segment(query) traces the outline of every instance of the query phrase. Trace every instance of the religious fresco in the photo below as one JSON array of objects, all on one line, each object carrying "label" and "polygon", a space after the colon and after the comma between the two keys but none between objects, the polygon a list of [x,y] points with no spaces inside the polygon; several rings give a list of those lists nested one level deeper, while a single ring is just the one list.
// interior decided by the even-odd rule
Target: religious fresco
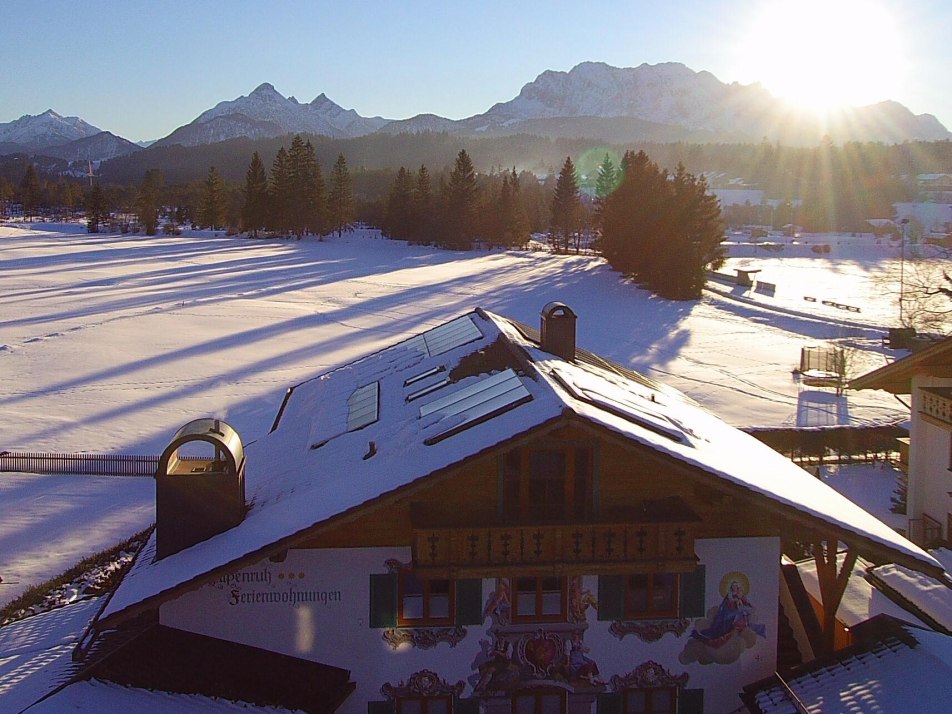
[{"label": "religious fresco", "polygon": [[723,576],[718,589],[723,599],[708,610],[706,617],[697,619],[686,644],[678,659],[683,665],[695,662],[702,664],[729,664],[737,661],[743,652],[756,644],[757,637],[766,638],[766,628],[764,624],[755,623],[756,612],[748,597],[750,590],[749,578],[743,572],[733,571]]},{"label": "religious fresco", "polygon": [[476,696],[499,696],[529,686],[544,684],[557,686],[570,692],[585,691],[604,691],[607,685],[599,676],[599,667],[584,640],[587,624],[587,610],[599,607],[592,592],[584,588],[581,576],[572,576],[569,580],[567,617],[565,621],[531,625],[512,623],[512,584],[509,578],[498,578],[494,589],[485,604],[484,614],[491,622],[488,632],[491,639],[480,639],[480,650],[471,666],[475,673],[468,679]]}]

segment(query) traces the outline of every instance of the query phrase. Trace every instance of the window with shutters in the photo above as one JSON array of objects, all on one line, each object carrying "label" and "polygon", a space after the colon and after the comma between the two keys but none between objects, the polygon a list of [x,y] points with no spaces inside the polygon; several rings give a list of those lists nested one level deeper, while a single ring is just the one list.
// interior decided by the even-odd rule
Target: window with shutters
[{"label": "window with shutters", "polygon": [[399,605],[398,624],[404,627],[453,624],[454,620],[455,603],[453,583],[450,579],[433,579],[420,577],[413,570],[401,570],[399,578],[398,601]]},{"label": "window with shutters", "polygon": [[511,700],[511,714],[566,714],[566,692],[549,690],[524,691],[514,693]]},{"label": "window with shutters", "polygon": [[432,696],[430,697],[398,697],[396,700],[396,714],[453,714],[453,697],[449,696]]},{"label": "window with shutters", "polygon": [[566,578],[555,576],[531,577],[514,577],[513,622],[552,622],[565,620],[567,609],[567,595]]},{"label": "window with shutters", "polygon": [[678,714],[678,689],[674,687],[653,687],[651,688],[638,688],[625,690],[623,694],[623,714]]},{"label": "window with shutters", "polygon": [[625,577],[624,606],[624,618],[629,619],[658,618],[674,617],[678,615],[679,605],[680,575],[672,573],[647,573],[643,574],[632,574]]}]

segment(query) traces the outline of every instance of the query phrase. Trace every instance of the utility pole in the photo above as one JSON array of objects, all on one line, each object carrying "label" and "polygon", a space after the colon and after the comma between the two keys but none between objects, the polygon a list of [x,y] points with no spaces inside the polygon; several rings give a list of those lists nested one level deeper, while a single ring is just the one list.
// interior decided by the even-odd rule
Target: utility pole
[{"label": "utility pole", "polygon": [[899,313],[901,327],[905,325],[903,313],[904,291],[904,260],[905,250],[906,228],[909,221],[908,217],[900,219],[901,229],[901,248],[900,271]]}]

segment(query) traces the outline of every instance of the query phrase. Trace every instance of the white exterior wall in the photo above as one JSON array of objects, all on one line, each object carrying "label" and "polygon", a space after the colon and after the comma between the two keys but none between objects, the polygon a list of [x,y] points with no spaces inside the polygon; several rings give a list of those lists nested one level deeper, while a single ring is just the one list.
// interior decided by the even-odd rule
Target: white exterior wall
[{"label": "white exterior wall", "polygon": [[909,471],[907,498],[907,514],[910,520],[921,518],[925,513],[940,522],[944,537],[949,538],[952,534],[947,533],[947,514],[952,512],[952,474],[950,467],[952,436],[949,429],[928,422],[922,418],[922,395],[920,390],[924,387],[952,387],[952,379],[918,375],[913,377],[912,388]]},{"label": "white exterior wall", "polygon": [[[386,559],[410,562],[409,548],[370,548],[358,549],[291,550],[283,563],[262,562],[161,606],[160,624],[348,669],[357,688],[340,709],[343,714],[366,714],[368,701],[385,699],[379,689],[386,682],[396,685],[421,669],[429,669],[451,684],[464,680],[463,698],[470,696],[479,677],[477,665],[493,638],[488,617],[481,626],[466,626],[467,636],[454,646],[442,642],[429,650],[403,645],[394,651],[382,638],[383,630],[369,628],[370,573],[387,573]],[[705,603],[710,615],[722,602],[721,588],[736,580],[748,587],[747,597],[754,610],[750,622],[764,634],[747,632],[748,643],[717,654],[731,662],[701,664],[697,658],[699,642],[690,636],[694,624],[701,628],[709,624],[696,619],[681,635],[669,632],[648,643],[631,633],[620,639],[610,632],[610,621],[598,621],[595,609],[587,608],[583,634],[588,656],[599,666],[599,678],[609,684],[613,674],[623,676],[648,660],[658,663],[674,676],[688,674],[687,689],[704,688],[705,712],[723,712],[738,708],[740,687],[774,673],[776,664],[780,547],[778,538],[698,539],[695,550],[706,570]],[[583,577],[583,588],[598,597],[598,577]],[[495,579],[484,579],[482,600],[485,604],[495,590]],[[253,602],[257,593],[282,602]],[[296,598],[316,601],[291,603]]]}]

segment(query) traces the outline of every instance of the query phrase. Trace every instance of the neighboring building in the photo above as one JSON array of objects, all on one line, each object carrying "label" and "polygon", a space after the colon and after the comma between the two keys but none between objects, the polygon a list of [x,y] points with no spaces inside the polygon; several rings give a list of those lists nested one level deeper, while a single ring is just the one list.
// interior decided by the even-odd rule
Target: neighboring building
[{"label": "neighboring building", "polygon": [[952,695],[952,637],[882,615],[855,627],[853,635],[857,643],[829,657],[816,660],[781,677],[776,675],[747,687],[743,698],[751,714],[806,714],[834,712],[944,712]]},{"label": "neighboring building", "polygon": [[[226,423],[206,418],[182,427],[162,456],[157,476],[157,530],[104,608],[79,651],[87,676],[154,690],[187,692],[315,711],[509,714],[513,712],[726,712],[739,707],[742,688],[777,671],[782,544],[814,548],[822,614],[830,646],[840,597],[856,557],[939,575],[940,562],[770,448],[716,418],[680,393],[575,347],[575,313],[556,302],[544,309],[540,332],[480,309],[290,389],[270,433],[246,447]],[[847,550],[838,562],[837,543]]]},{"label": "neighboring building", "polygon": [[908,467],[907,512],[909,525],[907,533],[914,542],[927,546],[943,540],[952,540],[952,338],[947,338],[906,357],[852,380],[849,387],[856,389],[882,389],[891,393],[911,396],[911,422]]}]

